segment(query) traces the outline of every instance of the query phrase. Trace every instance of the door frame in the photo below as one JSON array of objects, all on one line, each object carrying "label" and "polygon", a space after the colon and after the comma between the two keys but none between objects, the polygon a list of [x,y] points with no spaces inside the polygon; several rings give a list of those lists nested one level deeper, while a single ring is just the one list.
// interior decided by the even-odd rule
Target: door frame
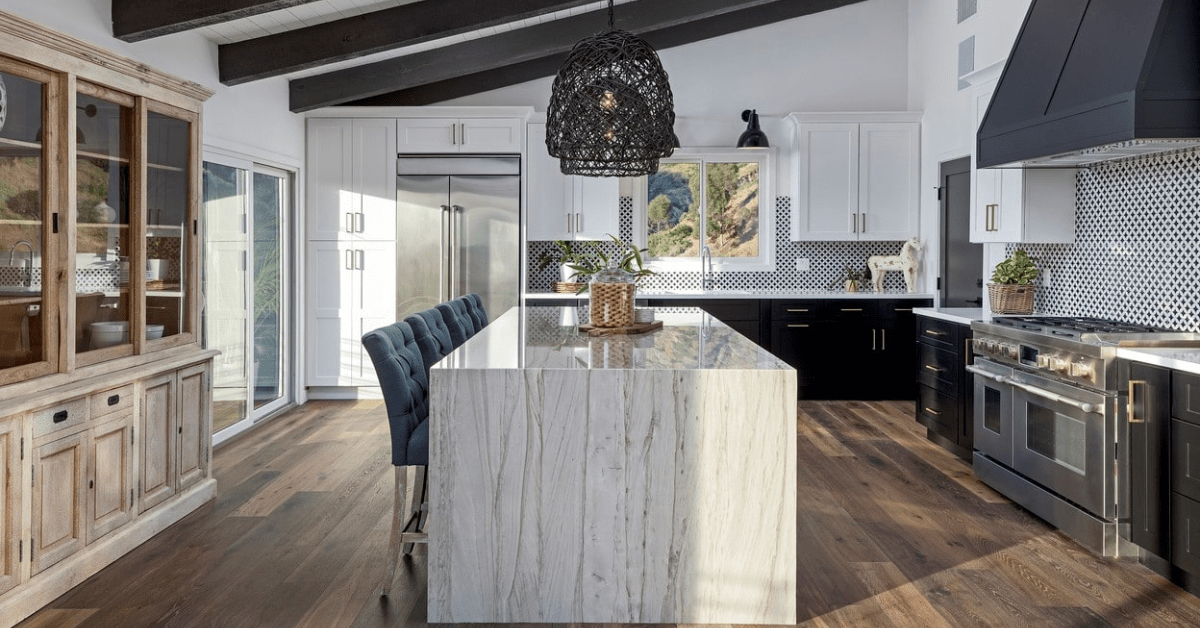
[{"label": "door frame", "polygon": [[[212,435],[214,447],[227,441],[294,406],[307,401],[303,386],[303,369],[297,368],[304,360],[302,345],[298,340],[303,333],[299,303],[303,303],[303,286],[295,279],[303,275],[302,258],[295,249],[304,225],[294,217],[302,215],[302,169],[298,163],[281,156],[265,157],[240,149],[205,144],[202,161],[240,169],[250,174],[247,191],[252,203],[253,185],[253,173],[258,172],[275,175],[283,174],[287,176],[286,185],[287,204],[280,218],[280,239],[284,249],[284,272],[282,301],[288,311],[281,318],[284,368],[280,383],[282,395],[279,399],[256,410],[254,406],[252,381],[247,384],[247,417]],[[253,308],[252,281],[252,267],[247,267],[245,287],[248,307]],[[247,208],[247,251],[252,250],[253,206]],[[247,314],[246,335],[248,343],[253,342],[253,315]],[[247,377],[252,377],[252,361],[248,356]],[[207,248],[207,235],[202,243]]]}]

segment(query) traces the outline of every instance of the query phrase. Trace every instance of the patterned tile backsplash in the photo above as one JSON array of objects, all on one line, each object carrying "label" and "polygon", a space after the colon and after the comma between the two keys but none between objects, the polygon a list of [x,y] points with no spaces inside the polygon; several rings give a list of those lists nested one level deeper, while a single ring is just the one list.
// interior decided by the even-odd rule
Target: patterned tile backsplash
[{"label": "patterned tile backsplash", "polygon": [[1075,244],[1007,244],[1007,253],[1023,246],[1048,274],[1048,282],[1036,292],[1034,309],[1045,314],[1098,316],[1186,331],[1200,331],[1200,274],[1195,271],[1200,262],[1200,150],[1192,149],[1100,164],[1079,172]]},{"label": "patterned tile backsplash", "polygon": [[[860,269],[865,267],[867,258],[872,255],[893,255],[899,252],[902,242],[885,241],[857,242],[790,242],[791,198],[777,196],[775,222],[776,256],[776,270],[772,272],[714,272],[714,283],[722,289],[741,290],[825,290],[842,274],[848,264]],[[540,271],[537,267],[539,257],[554,247],[553,242],[535,241],[529,243],[529,291],[547,292],[558,278],[558,266],[552,266]],[[697,258],[696,272],[664,272],[645,279],[638,289],[648,292],[658,290],[701,289],[700,263]],[[623,197],[621,201],[620,236],[627,241],[632,240],[633,220],[633,198]],[[905,288],[901,273],[891,272],[885,277],[885,290],[903,292]],[[796,270],[796,258],[809,258],[811,271],[801,272]],[[606,252],[612,252],[616,247],[608,244]]]}]

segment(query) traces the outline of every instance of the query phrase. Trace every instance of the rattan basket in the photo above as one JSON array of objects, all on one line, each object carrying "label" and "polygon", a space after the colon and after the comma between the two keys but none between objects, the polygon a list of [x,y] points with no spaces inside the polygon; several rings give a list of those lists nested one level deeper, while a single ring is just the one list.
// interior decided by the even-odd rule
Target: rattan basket
[{"label": "rattan basket", "polygon": [[1035,286],[1030,284],[1001,284],[989,283],[988,287],[991,310],[995,314],[1032,314],[1034,298]]}]

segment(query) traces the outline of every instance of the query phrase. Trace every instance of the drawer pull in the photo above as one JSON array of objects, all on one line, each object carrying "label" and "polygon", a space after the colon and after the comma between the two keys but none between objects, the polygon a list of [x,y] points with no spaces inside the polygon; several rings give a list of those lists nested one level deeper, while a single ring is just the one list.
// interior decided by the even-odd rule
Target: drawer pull
[{"label": "drawer pull", "polygon": [[115,394],[108,397],[107,401],[107,405],[112,406],[117,405],[120,401],[120,394]]},{"label": "drawer pull", "polygon": [[791,328],[807,328],[810,326],[807,324],[789,324],[788,327]]},{"label": "drawer pull", "polygon": [[864,310],[861,308],[841,308],[840,311],[845,312],[861,312]]},{"label": "drawer pull", "polygon": [[934,330],[925,330],[925,334],[935,337],[941,337],[947,335],[947,333]]},{"label": "drawer pull", "polygon": [[932,371],[936,373],[940,373],[944,371],[944,369],[940,368],[934,366],[929,364],[923,365],[926,370]]},{"label": "drawer pull", "polygon": [[69,412],[66,410],[62,410],[57,412],[53,415],[53,423],[59,423],[63,422],[67,420],[69,416]]},{"label": "drawer pull", "polygon": [[894,308],[894,312],[912,312],[913,308],[909,307],[911,308]]},{"label": "drawer pull", "polygon": [[789,308],[789,309],[785,310],[790,313],[806,313],[810,311],[808,308],[797,308],[793,309]]},{"label": "drawer pull", "polygon": [[927,406],[923,408],[925,412],[929,413],[936,416],[941,414],[942,413]]},{"label": "drawer pull", "polygon": [[1146,418],[1137,418],[1135,410],[1136,405],[1134,392],[1136,386],[1147,386],[1148,382],[1144,380],[1130,380],[1128,386],[1128,406],[1127,411],[1129,424],[1137,424],[1146,423]]}]

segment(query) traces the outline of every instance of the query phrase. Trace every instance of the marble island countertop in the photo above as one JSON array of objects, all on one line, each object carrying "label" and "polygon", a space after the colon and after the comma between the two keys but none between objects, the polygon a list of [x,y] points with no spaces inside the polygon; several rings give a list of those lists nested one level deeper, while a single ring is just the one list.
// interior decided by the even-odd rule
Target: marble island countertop
[{"label": "marble island countertop", "polygon": [[695,370],[768,370],[791,369],[789,365],[707,313],[693,307],[682,313],[656,313],[656,319],[664,322],[662,329],[640,334],[591,337],[577,328],[574,308],[544,307],[512,308],[478,333],[479,341],[467,344],[434,365],[434,369],[478,369],[501,368],[556,369]]},{"label": "marble island countertop", "polygon": [[[646,299],[834,299],[931,299],[935,296],[930,293],[917,293],[895,292],[874,293],[869,291],[853,293],[841,291],[784,289],[738,290],[721,290],[682,289],[658,291],[638,291],[634,298],[639,300]],[[527,301],[566,299],[588,299],[588,293],[572,294],[545,292],[529,292],[524,295]]]}]

